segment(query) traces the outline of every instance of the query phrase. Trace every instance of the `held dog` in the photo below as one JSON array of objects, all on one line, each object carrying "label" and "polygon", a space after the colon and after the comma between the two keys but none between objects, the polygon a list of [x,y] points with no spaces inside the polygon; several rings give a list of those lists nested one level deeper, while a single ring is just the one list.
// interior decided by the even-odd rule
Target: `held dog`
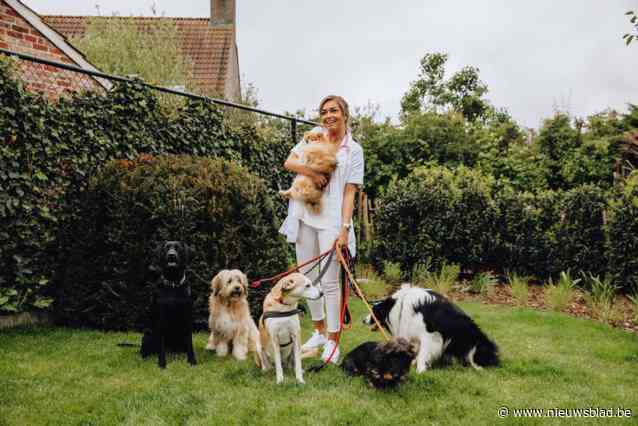
[{"label": "held dog", "polygon": [[206,349],[216,351],[217,356],[226,356],[230,349],[234,358],[238,360],[245,360],[249,352],[254,352],[256,365],[261,366],[262,351],[258,330],[250,314],[247,298],[248,284],[246,276],[240,270],[222,270],[211,281],[211,294],[209,298],[209,322],[210,334]]},{"label": "held dog", "polygon": [[161,274],[160,282],[153,297],[152,306],[152,320],[151,329],[144,334],[140,351],[143,359],[158,353],[158,364],[163,370],[166,366],[166,352],[186,353],[189,364],[197,365],[192,342],[192,303],[190,287],[186,281],[185,271],[189,256],[190,249],[180,241],[168,241],[163,244],[158,255]]},{"label": "held dog", "polygon": [[364,375],[370,385],[378,389],[390,389],[398,387],[400,383],[405,381],[411,365],[417,354],[420,346],[418,339],[407,340],[399,337],[386,342],[365,342],[353,349],[344,359],[341,366],[345,373],[351,376]]},{"label": "held dog", "polygon": [[296,380],[300,385],[304,383],[301,359],[301,328],[298,314],[302,311],[298,308],[299,301],[303,298],[314,300],[320,298],[322,294],[318,288],[313,286],[311,281],[300,273],[293,273],[281,279],[273,288],[264,300],[262,317],[259,322],[259,329],[263,351],[262,368],[266,370],[272,368],[274,363],[277,384],[282,383],[284,379],[283,372],[283,367],[294,367]]},{"label": "held dog", "polygon": [[[338,147],[328,141],[322,133],[314,132],[306,132],[304,138],[308,143],[303,149],[302,161],[315,172],[329,175],[336,169],[337,165],[336,155]],[[287,190],[278,192],[284,197],[305,202],[311,210],[316,214],[320,213],[322,208],[321,197],[322,199],[323,189],[316,186],[310,177],[299,174],[294,179],[291,187]]]},{"label": "held dog", "polygon": [[[489,339],[469,316],[443,296],[429,289],[407,287],[399,290],[390,297],[373,306],[373,311],[382,326],[386,327],[392,335],[408,339],[417,338],[420,342],[420,348],[416,357],[417,373],[424,372],[436,360],[442,357],[459,359],[464,365],[469,365],[476,369],[499,365],[498,347]],[[374,325],[370,314],[363,322],[369,325]]]}]

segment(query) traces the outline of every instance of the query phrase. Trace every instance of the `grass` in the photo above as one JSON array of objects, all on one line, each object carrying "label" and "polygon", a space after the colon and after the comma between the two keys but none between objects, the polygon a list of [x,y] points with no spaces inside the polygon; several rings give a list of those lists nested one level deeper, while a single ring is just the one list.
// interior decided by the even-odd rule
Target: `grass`
[{"label": "grass", "polygon": [[429,264],[418,264],[413,268],[412,275],[412,281],[415,285],[426,288],[429,288],[445,295],[449,294],[460,273],[460,266],[457,264],[451,264],[443,263],[439,272],[433,272],[429,270]]},{"label": "grass", "polygon": [[396,286],[400,284],[402,276],[401,268],[399,264],[400,263],[385,261],[383,268],[383,276],[386,281],[392,285]]},{"label": "grass", "polygon": [[[194,337],[199,365],[190,368],[182,355],[170,359],[166,371],[159,371],[155,360],[141,360],[135,348],[120,348],[115,345],[122,341],[139,341],[139,334],[37,327],[13,329],[0,333],[0,425],[185,424],[199,425],[254,424],[267,425],[304,424],[496,424],[498,407],[531,408],[625,407],[638,412],[638,385],[634,379],[638,363],[638,337],[599,323],[577,319],[558,313],[475,303],[459,303],[501,347],[503,364],[501,368],[476,371],[458,366],[435,368],[421,375],[411,372],[408,382],[396,392],[380,392],[369,388],[361,378],[349,379],[332,365],[319,373],[306,373],[306,386],[296,385],[290,371],[286,371],[286,383],[276,386],[273,372],[263,374],[248,361],[221,360],[204,350],[207,335],[200,333]],[[345,332],[342,350],[346,352],[364,340],[380,340],[380,335],[370,331],[358,321],[366,312],[361,302],[353,299],[353,328]],[[310,335],[310,319],[303,318],[304,336]],[[520,419],[522,424],[539,424],[538,419]],[[306,360],[305,367],[315,362]]]},{"label": "grass", "polygon": [[511,288],[511,292],[513,297],[516,301],[519,306],[526,306],[528,301],[529,293],[528,282],[528,278],[519,275],[515,273],[507,273],[507,279],[510,284]]},{"label": "grass", "polygon": [[613,306],[615,298],[615,294],[618,289],[613,283],[613,281],[610,276],[606,276],[601,279],[599,276],[591,274],[585,277],[589,284],[591,291],[585,295],[588,303],[597,317],[606,322],[613,316]]},{"label": "grass", "polygon": [[481,272],[475,275],[469,284],[468,291],[472,293],[485,295],[492,290],[494,286],[498,284],[497,278],[490,270],[485,272]]},{"label": "grass", "polygon": [[545,292],[545,302],[550,308],[556,311],[562,311],[567,307],[573,298],[575,293],[574,289],[580,280],[581,279],[573,279],[568,271],[562,271],[559,280],[555,285],[551,277],[549,280]]}]

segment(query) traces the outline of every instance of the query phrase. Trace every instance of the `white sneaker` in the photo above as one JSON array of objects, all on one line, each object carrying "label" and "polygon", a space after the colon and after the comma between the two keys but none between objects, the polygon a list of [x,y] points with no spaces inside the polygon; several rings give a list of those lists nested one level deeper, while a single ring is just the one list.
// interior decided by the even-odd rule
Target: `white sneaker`
[{"label": "white sneaker", "polygon": [[306,352],[314,349],[318,349],[324,347],[324,346],[328,340],[324,335],[315,330],[312,336],[303,344],[301,348],[302,352]]},{"label": "white sneaker", "polygon": [[324,362],[328,362],[328,359],[330,358],[329,362],[334,363],[332,364],[337,364],[339,360],[340,352],[339,348],[336,342],[332,340],[328,340],[326,344],[324,345],[324,349],[321,358]]}]

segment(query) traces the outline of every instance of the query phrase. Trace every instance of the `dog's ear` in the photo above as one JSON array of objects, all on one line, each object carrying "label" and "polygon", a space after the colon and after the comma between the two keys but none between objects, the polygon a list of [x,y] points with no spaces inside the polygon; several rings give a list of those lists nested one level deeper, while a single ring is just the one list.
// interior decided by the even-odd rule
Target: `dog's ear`
[{"label": "dog's ear", "polygon": [[278,301],[282,299],[283,296],[282,291],[282,287],[281,283],[276,284],[271,291],[271,293],[274,298],[274,299]]},{"label": "dog's ear", "polygon": [[211,289],[213,293],[214,296],[218,296],[217,295],[221,290],[223,282],[223,278],[227,271],[226,270],[222,270],[212,279],[211,284]]},{"label": "dog's ear", "polygon": [[248,285],[248,281],[247,277],[243,272],[239,271],[240,280],[245,294],[248,294],[249,287]]}]

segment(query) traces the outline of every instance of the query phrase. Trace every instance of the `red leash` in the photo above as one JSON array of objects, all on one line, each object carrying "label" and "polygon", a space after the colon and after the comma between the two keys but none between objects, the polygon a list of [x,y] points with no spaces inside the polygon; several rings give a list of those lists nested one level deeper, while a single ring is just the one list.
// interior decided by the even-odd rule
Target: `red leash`
[{"label": "red leash", "polygon": [[[334,355],[338,346],[343,328],[344,330],[346,312],[350,315],[350,327],[351,329],[352,320],[348,304],[350,285],[349,274],[345,271],[347,271],[345,263],[350,263],[352,259],[349,250],[345,247],[341,247],[341,251],[337,257],[342,267],[342,283],[341,287],[342,297],[339,322],[339,338],[336,343],[337,343],[328,357],[321,363],[315,366],[309,368],[309,371],[318,372],[330,362]],[[337,246],[338,251],[340,247]]]},{"label": "red leash", "polygon": [[253,281],[250,285],[251,288],[256,288],[260,287],[262,283],[266,282],[270,282],[277,281],[286,276],[299,271],[303,267],[313,262],[322,260],[331,253],[335,249],[336,245],[336,240],[330,249],[323,253],[299,265],[294,266],[285,272],[279,274],[272,277]]}]

